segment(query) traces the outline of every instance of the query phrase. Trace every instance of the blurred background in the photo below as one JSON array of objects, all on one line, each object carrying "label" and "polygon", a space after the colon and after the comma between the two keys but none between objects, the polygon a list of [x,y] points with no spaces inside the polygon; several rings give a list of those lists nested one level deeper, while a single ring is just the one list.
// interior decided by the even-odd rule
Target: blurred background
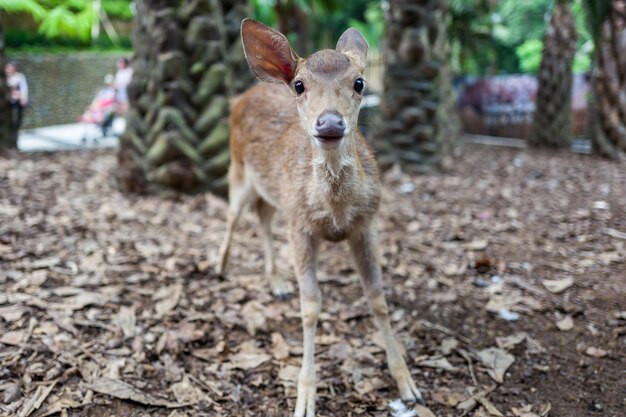
[{"label": "blurred background", "polygon": [[[145,159],[150,150],[146,143],[160,143],[154,165],[173,163],[178,174],[165,174],[163,185],[179,185],[185,188],[205,187],[224,193],[227,98],[245,89],[253,80],[242,58],[238,29],[241,19],[249,15],[286,33],[296,51],[303,56],[321,48],[332,48],[342,31],[350,25],[360,30],[371,44],[366,77],[370,99],[366,100],[362,125],[368,135],[384,135],[386,142],[378,147],[383,165],[399,162],[423,170],[438,165],[463,132],[468,140],[493,142],[492,137],[523,140],[540,145],[570,147],[577,152],[599,151],[617,159],[624,156],[624,116],[622,100],[614,92],[622,84],[624,67],[616,50],[625,41],[615,34],[623,29],[623,1],[545,0],[430,0],[426,1],[318,0],[189,1],[67,0],[0,0],[5,62],[12,61],[28,81],[29,97],[20,126],[27,130],[90,121],[96,129],[113,123],[94,116],[92,104],[107,74],[115,75],[120,58],[132,58],[133,80],[129,87],[131,105],[115,110],[114,118],[125,117],[129,124],[89,134],[88,126],[44,131],[30,136],[30,147],[47,146],[41,139],[51,135],[63,143],[63,136],[80,137],[84,145],[92,137],[123,134],[121,143],[127,157]],[[155,138],[157,129],[173,119],[191,146],[169,151]],[[181,168],[175,160],[186,155],[196,167],[214,159],[214,175],[202,169]],[[149,171],[136,178],[122,178],[130,188],[144,187]]]}]

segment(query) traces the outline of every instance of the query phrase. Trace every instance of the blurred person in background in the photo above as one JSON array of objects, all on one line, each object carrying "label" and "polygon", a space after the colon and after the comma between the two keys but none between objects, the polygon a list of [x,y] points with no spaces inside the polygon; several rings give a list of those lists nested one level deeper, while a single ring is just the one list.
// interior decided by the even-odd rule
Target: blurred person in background
[{"label": "blurred person in background", "polygon": [[116,90],[116,99],[118,106],[118,113],[124,114],[128,108],[128,100],[127,87],[131,80],[133,72],[131,67],[129,65],[129,60],[126,58],[120,58],[117,63],[118,69],[115,75],[114,85]]},{"label": "blurred person in background", "polygon": [[26,79],[23,73],[18,72],[17,64],[10,62],[5,66],[5,70],[7,78],[7,84],[9,88],[10,98],[10,105],[12,112],[12,118],[14,129],[18,130],[22,124],[23,112],[28,105],[28,87]]}]

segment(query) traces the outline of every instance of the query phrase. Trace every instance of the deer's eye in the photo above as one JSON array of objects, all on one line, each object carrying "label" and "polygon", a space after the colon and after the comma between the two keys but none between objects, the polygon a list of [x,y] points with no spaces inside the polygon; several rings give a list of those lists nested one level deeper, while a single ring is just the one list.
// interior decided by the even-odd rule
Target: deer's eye
[{"label": "deer's eye", "polygon": [[361,94],[364,88],[364,80],[361,78],[356,79],[354,85],[354,89],[357,93]]},{"label": "deer's eye", "polygon": [[297,94],[300,95],[305,91],[305,87],[303,82],[299,80],[294,83],[294,89]]}]

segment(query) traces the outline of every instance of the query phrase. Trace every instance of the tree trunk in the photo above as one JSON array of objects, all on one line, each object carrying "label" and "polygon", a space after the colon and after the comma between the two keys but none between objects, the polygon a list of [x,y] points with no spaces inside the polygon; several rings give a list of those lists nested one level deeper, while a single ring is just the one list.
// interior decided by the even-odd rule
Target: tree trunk
[{"label": "tree trunk", "polygon": [[544,46],[541,64],[538,74],[538,90],[536,110],[534,116],[534,133],[531,140],[536,144],[557,147],[568,147],[571,140],[572,114],[572,83],[573,79],[572,66],[576,48],[577,35],[574,17],[567,1],[557,0],[553,13],[544,38]]},{"label": "tree trunk", "polygon": [[309,32],[309,23],[307,14],[297,2],[293,1],[278,0],[274,6],[278,20],[278,30],[285,35],[292,33],[297,34],[295,49],[298,54],[305,56],[311,53],[312,48],[311,41],[311,35]]},{"label": "tree trunk", "polygon": [[446,0],[432,0],[416,2],[411,0],[390,0],[386,21],[386,32],[384,50],[385,61],[384,98],[382,108],[384,122],[380,133],[374,141],[381,153],[379,160],[383,166],[398,163],[410,169],[421,171],[427,171],[438,165],[446,152],[456,140],[458,133],[458,125],[454,107],[451,70],[449,65],[450,51],[447,29],[449,15]]},{"label": "tree trunk", "polygon": [[9,103],[9,94],[5,71],[4,69],[6,64],[4,53],[4,40],[3,27],[0,20],[0,148],[17,148],[17,133],[13,126],[12,119],[12,112]]},{"label": "tree trunk", "polygon": [[593,83],[595,98],[593,109],[595,113],[593,129],[592,133],[594,142],[600,152],[614,159],[626,160],[626,52],[626,0],[609,0],[611,4],[601,22],[598,33],[595,39],[595,66],[593,74]]},{"label": "tree trunk", "polygon": [[242,19],[250,14],[246,0],[195,0],[184,2],[173,0],[138,0],[133,41],[135,52],[132,62],[134,74],[129,90],[130,108],[127,117],[127,128],[120,141],[118,180],[122,189],[140,192],[168,189],[190,192],[209,190],[219,195],[226,195],[229,160],[229,129],[228,124],[229,98],[251,85],[253,77],[245,61],[239,33]]}]

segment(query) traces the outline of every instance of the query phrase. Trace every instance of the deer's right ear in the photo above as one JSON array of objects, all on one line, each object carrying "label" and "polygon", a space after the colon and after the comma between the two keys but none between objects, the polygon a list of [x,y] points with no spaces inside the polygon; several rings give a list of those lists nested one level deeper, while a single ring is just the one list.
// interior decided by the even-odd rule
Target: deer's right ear
[{"label": "deer's right ear", "polygon": [[274,82],[284,82],[289,84],[293,79],[299,57],[294,53],[285,36],[279,32],[257,21],[248,18],[243,20],[241,28],[241,33],[245,56],[252,71],[260,80]]}]

